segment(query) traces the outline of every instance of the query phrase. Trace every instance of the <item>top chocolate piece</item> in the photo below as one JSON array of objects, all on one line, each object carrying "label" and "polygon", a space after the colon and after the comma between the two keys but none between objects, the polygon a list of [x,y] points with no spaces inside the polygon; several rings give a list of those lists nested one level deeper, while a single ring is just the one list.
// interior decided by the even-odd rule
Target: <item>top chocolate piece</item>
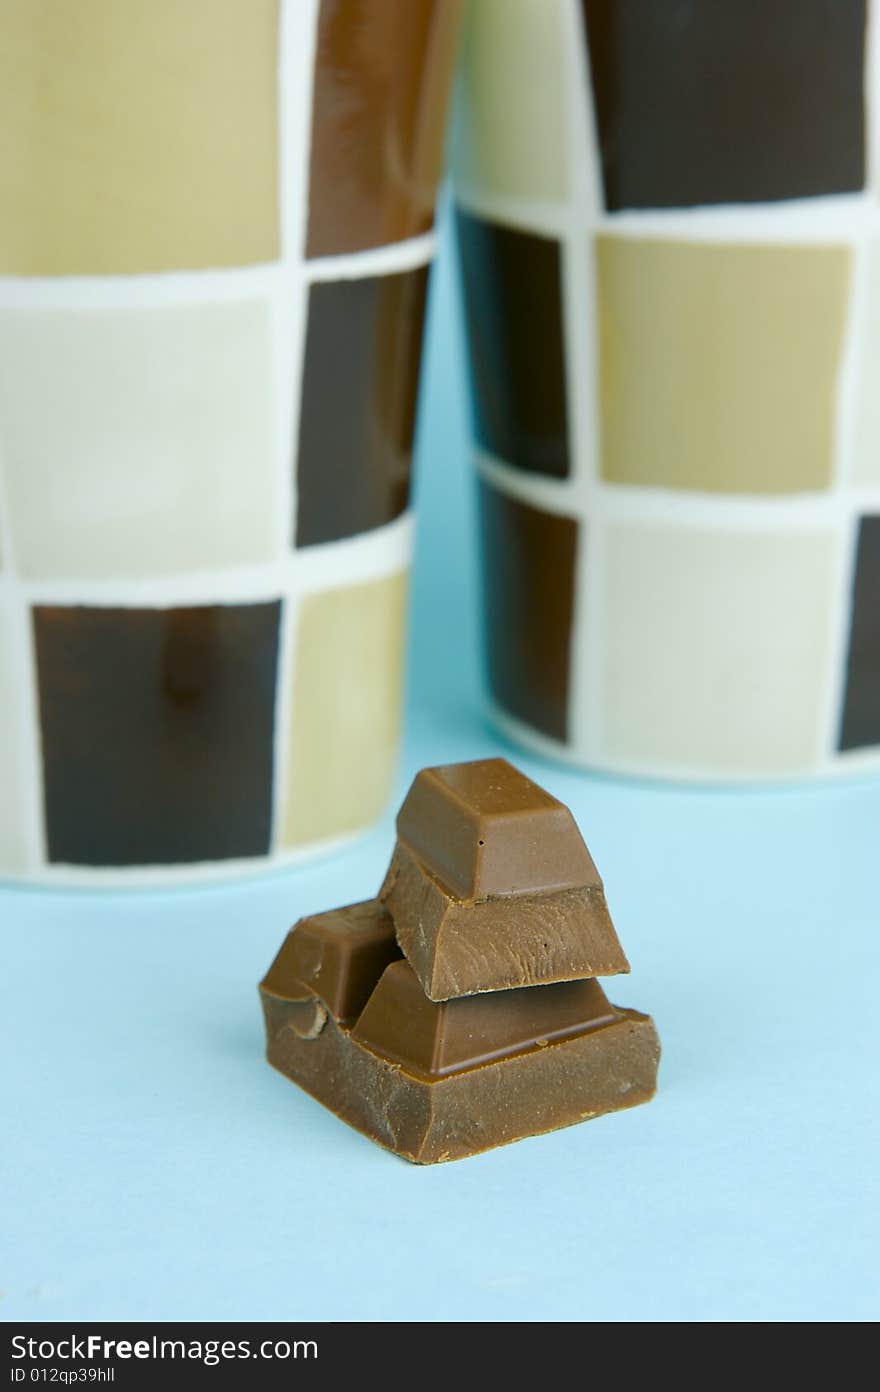
[{"label": "top chocolate piece", "polygon": [[458,900],[480,901],[497,896],[546,893],[594,886],[601,889],[600,877],[569,809],[501,758],[423,769],[416,777],[397,817],[398,838]]},{"label": "top chocolate piece", "polygon": [[609,914],[600,877],[569,810],[505,761],[494,759],[423,770],[418,774],[398,816],[398,842],[379,896],[393,919],[397,941],[427,995],[432,1001],[627,972],[629,968]]}]

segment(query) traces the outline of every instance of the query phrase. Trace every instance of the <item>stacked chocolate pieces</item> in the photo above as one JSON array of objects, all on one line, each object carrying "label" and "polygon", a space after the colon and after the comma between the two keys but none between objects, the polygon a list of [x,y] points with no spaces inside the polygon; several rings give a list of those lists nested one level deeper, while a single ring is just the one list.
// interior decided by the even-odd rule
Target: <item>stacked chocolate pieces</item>
[{"label": "stacked chocolate pieces", "polygon": [[398,1154],[419,1164],[449,1160],[649,1100],[655,1089],[660,1044],[651,1018],[610,1004],[595,978],[630,970],[607,910],[602,882],[569,810],[502,759],[424,769],[416,778],[397,818],[398,842],[379,898],[301,920],[289,934],[260,987],[271,1063],[356,1128]]}]

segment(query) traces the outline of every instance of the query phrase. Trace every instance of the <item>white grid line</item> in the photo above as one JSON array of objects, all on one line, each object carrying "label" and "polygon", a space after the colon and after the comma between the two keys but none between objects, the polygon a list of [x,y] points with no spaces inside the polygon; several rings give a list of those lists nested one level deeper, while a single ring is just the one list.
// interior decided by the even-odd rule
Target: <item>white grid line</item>
[{"label": "white grid line", "polygon": [[[635,484],[612,483],[599,479],[591,488],[589,506],[598,507],[603,515],[616,522],[631,520],[658,526],[684,526],[714,530],[809,530],[826,523],[833,525],[843,524],[851,515],[880,510],[880,488],[827,490],[785,494],[735,494],[656,488]],[[519,469],[479,449],[474,451],[475,466],[486,480],[515,497],[545,511],[573,515],[583,510],[583,491],[568,480],[555,480]]]},{"label": "white grid line", "polygon": [[582,225],[594,232],[630,237],[683,241],[713,242],[809,244],[846,243],[864,231],[880,232],[880,203],[872,190],[802,199],[787,199],[761,204],[717,204],[694,208],[629,209],[618,212],[594,211],[584,190],[569,203],[525,200],[456,183],[455,200],[467,213],[513,228],[556,239],[565,236],[576,201]]},{"label": "white grid line", "polygon": [[304,263],[305,277],[311,283],[349,279],[363,279],[376,276],[385,276],[420,268],[432,260],[436,250],[436,233],[432,231],[412,238],[355,253],[310,259]]},{"label": "white grid line", "polygon": [[365,533],[285,553],[274,563],[256,566],[202,571],[121,582],[115,579],[85,580],[7,580],[8,587],[16,589],[25,605],[93,605],[98,607],[149,608],[188,607],[215,603],[230,605],[271,600],[292,592],[304,593],[369,581],[396,573],[410,561],[412,538],[412,514],[410,510],[391,522]]},{"label": "white grid line", "polygon": [[570,181],[573,203],[567,234],[566,271],[562,282],[564,326],[568,350],[567,391],[570,404],[569,428],[572,433],[572,482],[578,523],[568,685],[568,735],[572,749],[593,758],[602,744],[601,657],[604,639],[602,560],[604,536],[597,496],[600,472],[599,367],[597,298],[593,241],[601,206],[601,175],[596,154],[598,148],[591,104],[587,37],[581,6],[569,0],[566,14],[569,29],[567,85],[571,94],[570,150],[574,166]]},{"label": "white grid line", "polygon": [[[35,666],[34,643],[30,614],[19,602],[15,584],[0,581],[0,606],[6,614],[11,655],[12,694],[17,701],[14,711],[12,728],[0,731],[0,737],[18,746],[19,788],[22,804],[18,811],[22,821],[25,865],[28,874],[46,858],[43,801],[42,759]],[[8,795],[8,791],[0,790],[0,796]]]},{"label": "white grid line", "polygon": [[0,439],[0,604],[6,612],[8,637],[11,651],[12,700],[17,700],[12,730],[0,731],[0,738],[14,741],[18,746],[20,792],[23,800],[21,811],[26,872],[30,872],[45,859],[45,843],[41,739],[39,727],[35,658],[30,614],[20,603],[16,569],[16,552],[3,461],[3,445]]},{"label": "white grid line", "polygon": [[282,0],[279,37],[279,180],[281,215],[281,247],[289,284],[286,295],[279,295],[276,309],[273,372],[276,413],[276,499],[275,533],[279,570],[281,604],[277,645],[272,758],[272,811],[268,854],[276,853],[282,834],[282,820],[288,792],[286,784],[289,760],[290,704],[295,677],[295,618],[297,602],[292,593],[294,584],[291,560],[297,513],[297,453],[308,294],[303,268],[307,230],[310,147],[319,0]]},{"label": "white grid line", "polygon": [[[48,886],[94,888],[97,884],[103,889],[163,889],[184,886],[212,885],[247,874],[264,875],[268,872],[287,870],[305,861],[312,862],[323,857],[333,855],[368,835],[374,829],[370,826],[343,836],[314,841],[268,856],[229,858],[185,864],[166,864],[121,866],[87,866],[62,862],[45,862],[30,868],[27,876],[29,883]],[[15,880],[0,869],[0,885]]]}]

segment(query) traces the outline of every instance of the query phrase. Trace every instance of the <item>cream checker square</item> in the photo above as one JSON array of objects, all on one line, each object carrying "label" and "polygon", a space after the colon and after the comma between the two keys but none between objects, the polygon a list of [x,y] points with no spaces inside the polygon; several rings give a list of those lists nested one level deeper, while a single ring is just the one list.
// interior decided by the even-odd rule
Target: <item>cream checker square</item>
[{"label": "cream checker square", "polygon": [[258,563],[271,558],[273,530],[271,347],[268,305],[255,301],[95,311],[9,309],[0,312],[0,457],[5,475],[16,569],[25,579],[140,578]]},{"label": "cream checker square", "polygon": [[811,768],[821,751],[825,683],[830,677],[836,538],[832,532],[744,532],[616,523],[609,526],[604,538],[606,605],[601,677],[604,755],[618,763],[669,774],[699,770],[723,776],[784,775]]}]

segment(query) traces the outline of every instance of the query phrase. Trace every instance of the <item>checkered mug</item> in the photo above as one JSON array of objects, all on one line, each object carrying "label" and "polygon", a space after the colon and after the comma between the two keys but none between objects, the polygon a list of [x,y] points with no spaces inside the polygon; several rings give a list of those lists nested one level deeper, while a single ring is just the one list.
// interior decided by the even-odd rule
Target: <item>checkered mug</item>
[{"label": "checkered mug", "polygon": [[333,846],[377,818],[389,791],[397,744],[411,523],[408,487],[423,311],[458,3],[434,0],[81,0],[66,6],[11,0],[0,12],[0,876],[128,882],[256,868]]},{"label": "checkered mug", "polygon": [[770,780],[880,766],[880,168],[871,157],[880,136],[880,13],[862,0],[474,0],[465,28],[462,90],[454,139],[458,229],[473,384],[475,453],[480,495],[489,691],[494,717],[512,737],[555,757],[614,771],[667,778]]}]

